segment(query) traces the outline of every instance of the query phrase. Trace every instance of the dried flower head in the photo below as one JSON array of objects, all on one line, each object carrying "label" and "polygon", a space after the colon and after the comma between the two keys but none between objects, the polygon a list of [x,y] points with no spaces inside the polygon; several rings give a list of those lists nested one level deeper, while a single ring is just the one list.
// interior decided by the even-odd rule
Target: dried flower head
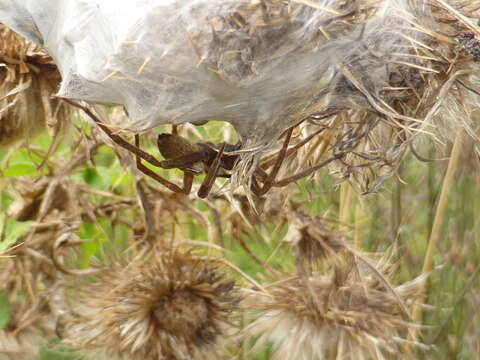
[{"label": "dried flower head", "polygon": [[287,235],[287,239],[292,245],[294,249],[298,264],[309,267],[312,265],[316,265],[323,261],[338,259],[339,256],[349,251],[349,246],[347,243],[345,234],[333,230],[326,219],[319,217],[310,217],[298,210],[294,210],[288,214],[290,222],[289,231]]},{"label": "dried flower head", "polygon": [[8,320],[5,326],[0,331],[0,360],[23,359],[31,359],[37,354],[41,344],[45,339],[47,333],[51,333],[52,329],[52,325],[42,308],[38,304],[32,305],[28,303],[25,299],[16,298],[11,300],[8,304],[2,303],[2,307],[8,307]]},{"label": "dried flower head", "polygon": [[9,206],[9,214],[18,221],[39,220],[47,221],[53,219],[58,220],[59,218],[66,219],[72,218],[77,215],[79,206],[74,194],[78,187],[76,184],[65,179],[58,180],[52,176],[47,176],[36,179],[26,178],[17,180],[15,186],[16,193],[15,201]]},{"label": "dried flower head", "polygon": [[47,122],[52,126],[57,120],[66,118],[70,114],[70,110],[56,99],[51,98],[56,92],[61,80],[59,73],[51,58],[44,52],[34,45],[4,26],[0,24],[0,61],[2,65],[0,69],[0,107],[2,111],[0,115],[0,147],[9,145],[23,139],[31,139],[43,129]]},{"label": "dried flower head", "polygon": [[[62,294],[58,286],[63,276],[62,272],[58,271],[50,259],[51,253],[51,243],[57,232],[53,227],[37,233],[34,228],[30,228],[19,238],[18,243],[7,250],[5,258],[0,258],[0,360],[24,359],[29,360],[34,359],[40,348],[47,340],[55,335],[54,325],[58,303],[63,303]],[[73,251],[70,246],[69,252],[63,251],[62,256],[70,258]]]},{"label": "dried flower head", "polygon": [[113,264],[92,283],[81,289],[78,296],[81,301],[76,302],[71,313],[65,317],[63,324],[65,331],[64,343],[81,351],[110,359],[175,360],[198,359],[209,359],[216,350],[220,338],[226,334],[232,310],[236,308],[238,301],[233,281],[227,280],[214,261],[195,257],[189,252],[175,250],[154,251],[137,258],[123,269],[119,264]]},{"label": "dried flower head", "polygon": [[399,300],[404,301],[413,295],[419,283],[418,280],[393,288],[385,284],[385,279],[378,276],[387,276],[390,270],[388,265],[377,263],[376,272],[367,266],[350,264],[336,266],[330,275],[314,274],[307,278],[299,276],[289,277],[274,284],[269,288],[270,297],[263,297],[253,306],[264,313],[248,328],[250,334],[261,335],[258,346],[272,340],[275,350],[274,359],[291,360],[310,360],[336,358],[349,359],[358,359],[371,356],[376,359],[381,359],[384,352],[399,354],[403,350],[409,331],[414,325],[404,318]]}]

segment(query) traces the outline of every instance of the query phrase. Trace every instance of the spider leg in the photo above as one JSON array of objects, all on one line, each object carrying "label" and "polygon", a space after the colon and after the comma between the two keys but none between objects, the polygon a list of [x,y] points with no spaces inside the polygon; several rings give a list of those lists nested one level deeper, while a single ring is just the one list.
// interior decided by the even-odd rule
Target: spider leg
[{"label": "spider leg", "polygon": [[189,194],[191,191],[195,174],[189,171],[185,171],[184,174],[183,185],[183,189],[185,194]]},{"label": "spider leg", "polygon": [[[269,175],[261,166],[257,166],[254,172],[254,176],[258,177],[260,180],[261,181],[265,182]],[[260,188],[261,187],[257,188],[260,189]],[[257,184],[258,186],[258,181]]]},{"label": "spider leg", "polygon": [[[194,174],[190,172],[184,172],[183,188],[166,179],[165,179],[147,167],[140,161],[143,159],[136,154],[136,161],[137,169],[146,175],[152,178],[166,187],[170,190],[176,193],[182,193],[187,195],[190,193],[193,181]],[[137,133],[135,136],[135,143],[138,148],[139,146],[139,136]]]},{"label": "spider leg", "polygon": [[187,168],[192,165],[205,159],[206,155],[203,151],[196,152],[161,161],[160,162],[160,167],[167,169],[178,168],[182,169],[183,168]]},{"label": "spider leg", "polygon": [[192,186],[194,174],[187,171],[184,173],[183,188],[165,179],[153,171],[142,164],[141,160],[144,160],[155,166],[163,168],[162,163],[151,155],[143,151],[139,147],[139,136],[135,134],[135,146],[131,144],[118,135],[115,134],[87,107],[68,99],[62,99],[67,103],[80,109],[90,117],[104,132],[114,143],[135,154],[136,159],[136,163],[138,170],[149,176],[166,187],[173,192],[180,193],[189,194]]},{"label": "spider leg", "polygon": [[260,187],[256,178],[255,173],[252,177],[251,189],[254,194],[258,194],[259,193],[261,188]]},{"label": "spider leg", "polygon": [[162,167],[161,162],[151,155],[143,151],[137,147],[131,144],[118,135],[113,133],[111,129],[110,129],[87,107],[77,103],[71,100],[63,98],[64,101],[71,105],[80,109],[90,117],[104,132],[113,142],[127,150],[135,154],[137,158],[140,158],[148,162],[153,165],[158,167]]},{"label": "spider leg", "polygon": [[221,164],[221,160],[226,145],[225,141],[220,148],[214,160],[211,165],[203,182],[202,183],[197,195],[201,198],[205,198],[210,191],[215,181],[219,168]]},{"label": "spider leg", "polygon": [[287,130],[286,135],[283,146],[279,152],[275,163],[271,171],[266,178],[263,184],[263,188],[258,189],[257,196],[261,196],[270,190],[275,183],[275,179],[277,174],[286,155],[288,146],[291,136],[293,132],[293,127]]}]

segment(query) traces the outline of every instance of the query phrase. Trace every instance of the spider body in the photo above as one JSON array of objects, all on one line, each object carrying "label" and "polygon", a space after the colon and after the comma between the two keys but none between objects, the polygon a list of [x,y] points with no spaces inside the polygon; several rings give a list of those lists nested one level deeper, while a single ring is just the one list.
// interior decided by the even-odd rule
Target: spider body
[{"label": "spider body", "polygon": [[[230,177],[229,171],[233,169],[238,158],[237,154],[227,154],[240,149],[241,144],[224,144],[217,146],[209,142],[199,142],[195,143],[177,134],[161,133],[157,139],[157,144],[159,151],[166,161],[162,162],[165,168],[177,168],[184,171],[189,171],[196,175],[204,172],[208,173],[216,158],[219,158],[219,164],[218,171],[215,177]],[[222,154],[218,155],[223,145],[224,148]]]},{"label": "spider body", "polygon": [[192,157],[190,162],[188,159],[188,155],[199,153],[201,157],[208,157],[209,155],[206,151],[196,144],[181,136],[174,134],[163,133],[163,134],[158,135],[157,144],[160,154],[167,160],[171,160],[177,158],[185,158],[188,160],[183,163],[178,163],[175,167],[184,171],[189,171],[195,174],[199,174],[206,170],[202,160],[198,161],[196,157]]},{"label": "spider body", "polygon": [[[241,146],[240,142],[236,144],[231,144],[225,143],[224,151],[220,159],[220,171],[217,175],[217,177],[230,177],[230,172],[234,167],[239,156],[238,154],[228,154],[234,152],[240,150]],[[197,143],[198,146],[204,149],[203,151],[207,152],[209,154],[203,162],[209,167],[211,166],[222,145],[219,146],[209,142],[203,143]]]}]

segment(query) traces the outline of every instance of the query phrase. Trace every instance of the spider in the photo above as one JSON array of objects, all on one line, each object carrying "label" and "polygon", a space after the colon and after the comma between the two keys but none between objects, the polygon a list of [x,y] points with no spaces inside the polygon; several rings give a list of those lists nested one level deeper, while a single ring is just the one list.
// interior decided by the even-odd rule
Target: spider
[{"label": "spider", "polygon": [[[165,169],[171,169],[176,168],[184,171],[183,187],[179,187],[175,184],[161,177],[142,164],[141,157],[137,155],[137,168],[141,171],[155,179],[173,191],[188,194],[190,193],[194,177],[204,172],[206,176],[199,189],[197,195],[201,198],[205,198],[209,193],[217,176],[229,178],[239,156],[235,152],[241,149],[241,143],[231,144],[224,143],[217,145],[207,142],[193,142],[177,134],[175,130],[172,134],[164,133],[158,135],[157,144],[159,151],[165,159],[158,164]],[[266,171],[259,167],[255,171],[252,186],[252,191],[258,196],[265,194],[275,183],[275,178],[286,154],[287,147],[293,130],[293,128],[287,131],[286,138],[272,170],[268,175]],[[139,136],[135,134],[135,145],[139,148]],[[259,185],[256,176],[263,178],[263,186]]]},{"label": "spider", "polygon": [[[82,110],[118,145],[135,154],[137,169],[174,192],[179,193],[190,194],[194,178],[205,171],[206,175],[198,191],[197,195],[201,198],[207,197],[217,177],[224,177],[229,178],[239,156],[237,152],[241,147],[241,143],[233,144],[222,143],[218,146],[208,142],[193,142],[179,135],[175,130],[170,134],[165,133],[158,135],[157,144],[160,152],[165,159],[161,161],[140,149],[140,142],[139,135],[135,135],[135,146],[113,132],[88,108],[68,99],[63,99],[68,103]],[[288,148],[294,128],[300,124],[298,124],[289,128],[281,135],[285,137],[282,147],[275,158],[257,167],[254,172],[252,180],[251,189],[256,196],[260,197],[267,193],[272,187],[281,187],[310,175],[332,161],[342,156],[338,154],[322,162],[298,173],[277,181],[276,177],[285,158],[291,155],[326,128],[321,128],[293,146]],[[180,186],[164,178],[143,164],[142,160],[162,169],[179,169],[184,172],[183,185]],[[266,173],[271,166],[271,171]]]},{"label": "spider", "polygon": [[[157,144],[160,154],[166,159],[161,162],[161,168],[168,169],[178,168],[184,172],[184,176],[182,192],[186,194],[190,193],[194,177],[204,172],[207,174],[199,189],[198,194],[199,198],[204,198],[208,195],[216,177],[230,177],[230,172],[233,168],[238,158],[238,155],[228,153],[240,150],[241,144],[231,144],[223,143],[218,147],[213,144],[206,142],[201,142],[195,143],[177,134],[175,129],[172,134],[164,133],[157,136]],[[139,157],[137,157],[137,167],[142,171],[146,171]],[[135,138],[137,148],[139,144],[138,134]],[[179,192],[177,188],[172,190]]]}]

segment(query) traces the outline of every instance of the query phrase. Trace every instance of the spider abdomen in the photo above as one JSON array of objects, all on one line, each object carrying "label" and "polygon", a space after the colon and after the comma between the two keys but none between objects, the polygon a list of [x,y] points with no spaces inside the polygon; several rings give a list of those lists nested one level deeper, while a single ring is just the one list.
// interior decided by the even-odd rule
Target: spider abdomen
[{"label": "spider abdomen", "polygon": [[162,133],[158,136],[157,140],[157,144],[160,152],[162,156],[166,159],[171,159],[187,155],[198,152],[200,150],[198,146],[194,143],[185,138],[175,134]]},{"label": "spider abdomen", "polygon": [[171,160],[169,165],[165,168],[177,168],[181,170],[192,172],[198,174],[206,170],[202,161],[205,156],[202,151],[202,150],[196,143],[192,142],[185,138],[175,134],[161,133],[157,139],[157,143],[160,153],[167,161]]}]

